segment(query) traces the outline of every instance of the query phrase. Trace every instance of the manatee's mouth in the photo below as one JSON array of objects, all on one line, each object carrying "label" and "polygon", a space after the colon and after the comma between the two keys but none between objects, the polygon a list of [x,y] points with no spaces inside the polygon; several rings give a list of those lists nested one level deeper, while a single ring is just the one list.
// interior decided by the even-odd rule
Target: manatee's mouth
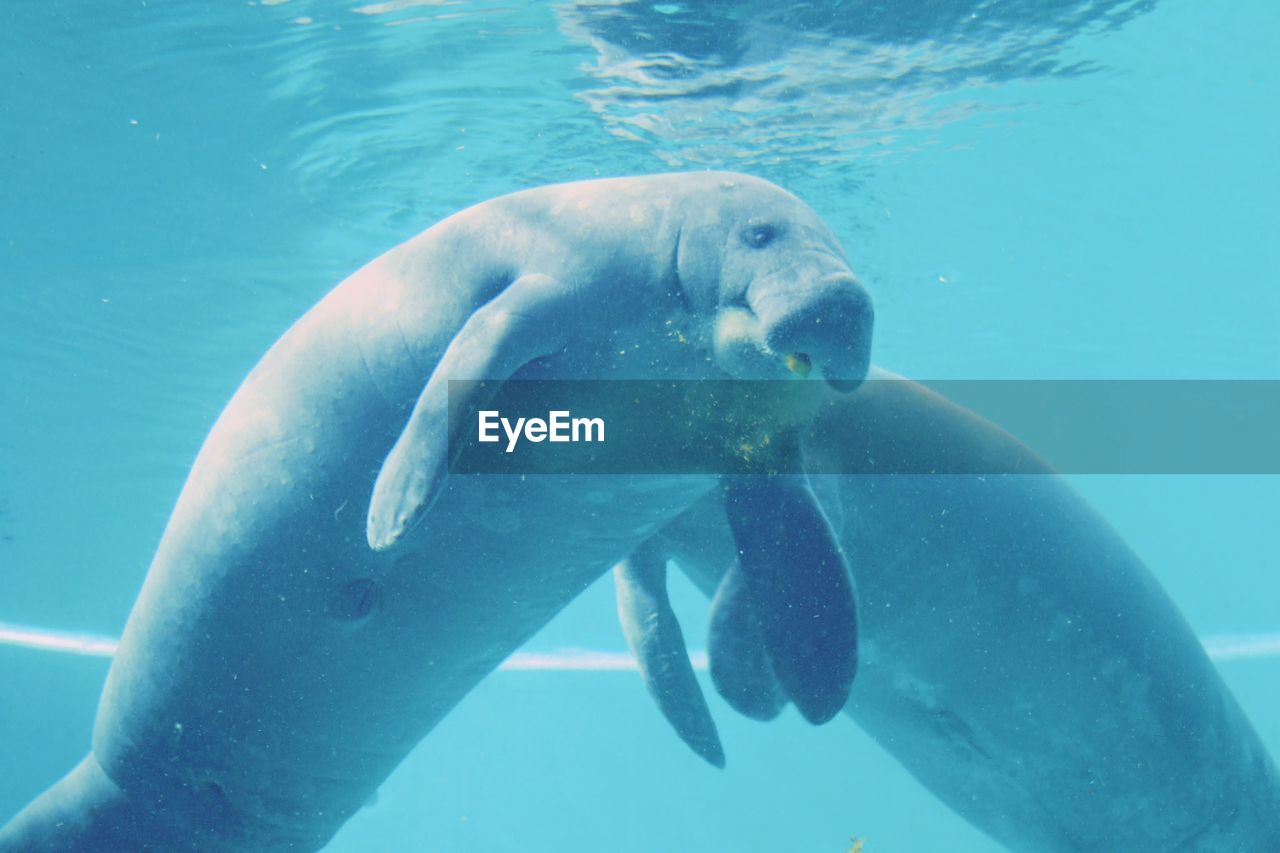
[{"label": "manatee's mouth", "polygon": [[[861,376],[851,380],[841,375],[862,373],[856,369],[844,370],[840,366],[851,362],[844,350],[850,346],[842,342],[830,346],[828,329],[837,324],[824,324],[825,316],[812,317],[806,322],[784,322],[768,332],[752,309],[745,306],[732,306],[722,310],[715,323],[713,338],[714,357],[721,369],[737,379],[777,379],[794,378],[813,381],[822,380],[835,391],[846,394],[861,384]],[[806,342],[821,344],[817,350],[804,346]]]},{"label": "manatee's mouth", "polygon": [[784,357],[784,363],[788,370],[794,374],[802,378],[807,378],[810,374],[812,370],[812,361],[809,355],[799,352],[789,353]]},{"label": "manatee's mouth", "polygon": [[[783,358],[784,365],[791,373],[801,378],[808,378],[813,370],[813,360],[807,353],[799,352],[792,352],[786,354]],[[824,377],[825,381],[832,389],[842,393],[849,393],[856,389],[862,383],[858,380],[850,380],[831,377]]]},{"label": "manatee's mouth", "polygon": [[873,312],[869,297],[860,283],[847,269],[816,271],[809,275],[793,270],[753,281],[748,288],[745,310],[751,315],[752,327],[764,352],[774,360],[775,370],[794,377],[822,379],[834,390],[841,393],[851,392],[859,386],[868,368]]},{"label": "manatee's mouth", "polygon": [[862,384],[862,380],[856,380],[840,379],[829,377],[826,380],[827,384],[834,390],[841,393],[849,393],[857,389]]}]

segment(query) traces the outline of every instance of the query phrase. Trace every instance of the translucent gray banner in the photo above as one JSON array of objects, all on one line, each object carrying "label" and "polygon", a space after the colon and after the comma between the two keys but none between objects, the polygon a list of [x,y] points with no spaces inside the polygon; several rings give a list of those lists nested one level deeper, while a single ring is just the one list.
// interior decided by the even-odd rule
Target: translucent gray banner
[{"label": "translucent gray banner", "polygon": [[964,380],[920,383],[897,379],[868,381],[852,394],[840,394],[815,381],[577,381],[449,382],[451,472],[461,474],[783,474],[804,471],[817,474],[1000,474],[1059,472],[1081,474],[1280,474],[1280,381]]}]

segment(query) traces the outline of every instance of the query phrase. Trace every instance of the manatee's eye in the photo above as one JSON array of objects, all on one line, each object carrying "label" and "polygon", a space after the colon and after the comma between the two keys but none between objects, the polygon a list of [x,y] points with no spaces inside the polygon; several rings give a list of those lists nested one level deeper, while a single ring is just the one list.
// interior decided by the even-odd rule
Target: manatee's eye
[{"label": "manatee's eye", "polygon": [[759,249],[764,248],[774,241],[778,235],[778,229],[772,224],[750,224],[742,233],[741,237],[744,244],[752,248]]}]

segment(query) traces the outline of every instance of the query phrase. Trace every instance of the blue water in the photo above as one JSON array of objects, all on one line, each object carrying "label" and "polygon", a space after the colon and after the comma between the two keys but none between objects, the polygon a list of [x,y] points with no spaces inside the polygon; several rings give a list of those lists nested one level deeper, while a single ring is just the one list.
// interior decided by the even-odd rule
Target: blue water
[{"label": "blue water", "polygon": [[[559,180],[709,167],[750,171],[797,192],[830,223],[877,299],[876,363],[917,378],[1280,378],[1280,159],[1280,68],[1273,60],[1280,10],[1271,0],[1108,2],[809,3],[783,15],[763,5],[386,2],[355,7],[331,2],[89,4],[68,1],[6,5],[0,24],[0,622],[117,636],[196,449],[239,380],[287,325],[350,270],[458,208],[512,190]],[[716,772],[690,756],[653,709],[634,673],[499,672],[482,684],[415,752],[332,844],[334,850],[562,850],[839,851],[857,834],[871,851],[1000,849],[947,810],[846,719],[812,729],[793,712],[766,726],[738,718],[709,691],[731,766]],[[1075,477],[1077,486],[1144,558],[1201,635],[1280,633],[1276,477]],[[83,755],[107,660],[0,645],[0,819],[13,813]],[[599,583],[542,632],[532,648],[622,649],[610,587]],[[1280,656],[1223,661],[1220,669],[1274,755],[1280,755]],[[676,604],[689,636],[701,638],[706,602],[677,579]]]}]

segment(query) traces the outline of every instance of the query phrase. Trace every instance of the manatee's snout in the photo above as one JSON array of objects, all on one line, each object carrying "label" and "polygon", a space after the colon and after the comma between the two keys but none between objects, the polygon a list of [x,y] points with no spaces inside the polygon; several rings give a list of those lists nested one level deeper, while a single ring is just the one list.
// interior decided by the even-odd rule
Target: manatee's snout
[{"label": "manatee's snout", "polygon": [[759,293],[748,293],[748,302],[758,318],[766,347],[781,359],[791,372],[804,376],[815,370],[833,387],[841,391],[851,391],[859,385],[868,372],[874,313],[869,294],[853,275],[847,272],[827,274],[808,285],[779,286],[776,282]]}]

